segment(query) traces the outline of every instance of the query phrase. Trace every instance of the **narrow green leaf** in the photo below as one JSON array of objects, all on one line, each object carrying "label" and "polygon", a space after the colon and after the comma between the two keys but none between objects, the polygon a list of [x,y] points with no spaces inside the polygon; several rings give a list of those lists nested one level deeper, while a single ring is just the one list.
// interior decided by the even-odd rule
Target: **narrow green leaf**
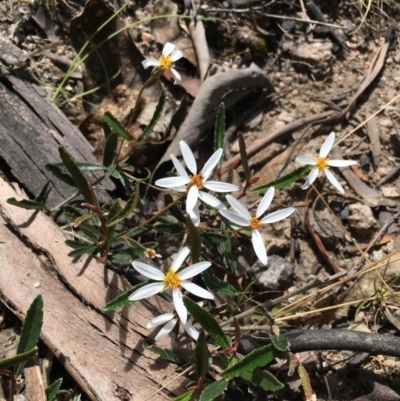
[{"label": "narrow green leaf", "polygon": [[311,400],[312,398],[313,393],[309,376],[306,370],[303,365],[299,362],[298,368],[298,372],[302,385],[306,400]]},{"label": "narrow green leaf", "polygon": [[[220,148],[224,148],[225,126],[225,107],[224,103],[221,103],[218,110],[217,114],[216,119],[214,134],[214,151],[215,151]],[[220,167],[222,163],[222,157],[221,159],[218,166]]]},{"label": "narrow green leaf", "polygon": [[305,165],[293,171],[288,174],[266,184],[253,188],[250,192],[258,194],[263,194],[271,187],[275,187],[275,189],[280,189],[284,188],[288,186],[299,179],[305,174],[309,172],[312,167],[311,165]]},{"label": "narrow green leaf", "polygon": [[87,223],[84,223],[79,226],[80,228],[87,238],[91,240],[91,242],[96,243],[98,242],[101,235],[98,230],[97,227],[94,227]]},{"label": "narrow green leaf", "polygon": [[84,242],[73,240],[66,240],[65,243],[68,246],[74,249],[79,249],[81,248],[89,245],[91,246],[93,245]]},{"label": "narrow green leaf", "polygon": [[70,175],[65,172],[63,172],[63,169],[57,164],[49,164],[49,163],[44,165],[45,168],[49,171],[57,178],[68,185],[75,187],[76,187],[75,181],[73,179]]},{"label": "narrow green leaf", "polygon": [[276,377],[269,372],[261,369],[257,369],[252,372],[247,372],[241,375],[242,378],[246,380],[250,383],[254,385],[258,386],[267,391],[276,391],[284,388],[284,384],[279,381]]},{"label": "narrow green leaf", "polygon": [[251,372],[255,369],[263,366],[267,364],[273,360],[279,353],[273,349],[272,345],[267,345],[256,349],[245,356],[234,365],[230,367],[221,373],[221,376],[225,378],[230,378],[240,376],[247,372]]},{"label": "narrow green leaf", "polygon": [[[122,210],[121,203],[121,199],[119,198],[117,198],[113,203],[108,214],[107,219],[107,223],[109,223],[111,222],[118,217],[121,210]],[[107,224],[108,226],[110,225],[108,224]]]},{"label": "narrow green leaf", "polygon": [[[237,270],[237,266],[233,253],[231,241],[231,237],[228,233],[224,233],[225,237],[225,241],[222,243],[218,245],[218,250],[222,253],[223,257],[223,261],[231,270],[234,274]],[[222,221],[220,227],[222,231],[223,230],[226,229],[226,224]]]},{"label": "narrow green leaf", "polygon": [[110,311],[127,306],[132,304],[137,301],[131,301],[127,298],[138,289],[149,283],[149,281],[145,281],[145,282],[140,283],[131,288],[127,291],[121,294],[105,305],[102,310],[105,311]]},{"label": "narrow green leaf", "polygon": [[63,380],[62,378],[59,378],[46,388],[47,401],[52,401],[56,398],[57,394],[58,393]]},{"label": "narrow green leaf", "polygon": [[184,295],[183,301],[189,312],[193,316],[195,320],[199,322],[203,329],[208,332],[208,333],[221,348],[224,349],[230,347],[230,342],[229,340],[218,323],[211,314],[202,308],[189,298]]},{"label": "narrow green leaf", "polygon": [[0,370],[4,369],[8,369],[15,366],[22,364],[23,365],[31,359],[37,352],[38,348],[34,348],[26,352],[0,361]]},{"label": "narrow green leaf", "polygon": [[279,335],[271,335],[271,341],[274,347],[278,350],[283,352],[287,351],[289,347],[289,343],[287,338],[282,335],[278,334]]},{"label": "narrow green leaf", "polygon": [[203,232],[205,231],[201,232],[201,238],[210,241],[211,243],[218,244],[222,243],[227,240],[226,239],[225,235],[219,233],[209,232]]},{"label": "narrow green leaf", "polygon": [[98,249],[96,245],[87,245],[87,244],[79,248],[74,250],[69,253],[68,256],[73,258],[76,257],[86,254],[91,254]]},{"label": "narrow green leaf", "polygon": [[197,380],[198,378],[204,379],[207,373],[209,365],[209,354],[207,344],[206,335],[203,329],[200,333],[196,343],[195,350],[195,364]]},{"label": "narrow green leaf", "polygon": [[14,198],[7,198],[7,203],[24,209],[31,210],[39,210],[48,211],[48,208],[44,205],[42,203],[30,200],[23,200],[19,201]]},{"label": "narrow green leaf", "polygon": [[91,204],[92,202],[91,194],[90,194],[88,181],[86,179],[75,162],[67,152],[61,145],[58,150],[61,158],[69,173],[72,177],[75,183],[75,185],[79,190],[83,196],[86,202]]},{"label": "narrow green leaf", "polygon": [[116,133],[112,133],[107,137],[104,150],[103,162],[104,166],[108,167],[112,165],[113,162],[115,157],[117,145],[118,143],[118,136]]},{"label": "narrow green leaf", "polygon": [[294,357],[291,353],[287,352],[286,354],[286,358],[288,362],[289,367],[287,375],[290,377],[294,374],[296,366],[296,361]]},{"label": "narrow green leaf", "polygon": [[236,290],[233,286],[226,282],[221,280],[217,277],[215,275],[212,269],[210,268],[206,270],[201,274],[202,278],[207,287],[213,292],[215,292],[219,293],[223,295],[227,295],[232,296],[237,295],[237,291]]},{"label": "narrow green leaf", "polygon": [[245,142],[242,134],[240,132],[238,135],[239,144],[239,148],[241,159],[242,164],[244,172],[246,182],[249,182],[250,178],[250,170],[249,168],[247,155]]},{"label": "narrow green leaf", "polygon": [[199,260],[201,252],[201,240],[199,231],[197,230],[189,216],[187,219],[187,224],[189,231],[191,243],[191,258],[193,263],[197,263]]},{"label": "narrow green leaf", "polygon": [[120,210],[120,212],[113,218],[109,218],[107,222],[108,227],[111,227],[116,225],[125,219],[133,210],[137,205],[139,201],[140,197],[140,193],[138,185],[135,190],[131,195],[124,208]]},{"label": "narrow green leaf", "polygon": [[149,347],[146,348],[149,350],[154,353],[158,355],[163,359],[179,364],[181,361],[175,353],[170,349],[163,349],[157,346],[153,345]]},{"label": "narrow green leaf", "polygon": [[194,392],[194,390],[191,390],[175,398],[174,399],[173,401],[190,401]]},{"label": "narrow green leaf", "polygon": [[[42,326],[43,322],[43,300],[42,295],[38,295],[33,301],[30,306],[26,314],[26,316],[22,326],[20,339],[17,348],[17,354],[25,353],[35,347],[39,339]],[[17,367],[16,375],[18,375],[22,370],[24,366],[24,363],[22,363]]]},{"label": "narrow green leaf", "polygon": [[201,394],[199,401],[212,401],[222,394],[227,388],[228,386],[228,382],[224,380],[222,380],[214,382],[206,387]]},{"label": "narrow green leaf", "polygon": [[162,114],[163,109],[164,109],[166,97],[165,92],[163,89],[160,96],[154,113],[149,123],[146,127],[143,132],[140,136],[138,140],[139,143],[143,143],[148,137],[153,130]]},{"label": "narrow green leaf", "polygon": [[128,141],[131,141],[132,139],[126,131],[122,123],[114,116],[113,116],[111,112],[106,112],[102,117],[102,121],[106,124],[116,133],[124,139]]}]

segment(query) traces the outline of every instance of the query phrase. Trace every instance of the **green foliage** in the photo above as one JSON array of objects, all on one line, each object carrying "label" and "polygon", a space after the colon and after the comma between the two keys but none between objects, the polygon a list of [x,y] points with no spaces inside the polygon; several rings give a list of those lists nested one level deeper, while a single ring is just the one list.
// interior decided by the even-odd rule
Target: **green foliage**
[{"label": "green foliage", "polygon": [[198,305],[188,297],[184,296],[183,301],[189,312],[201,325],[206,332],[213,338],[216,343],[224,349],[230,347],[230,342],[229,340],[218,323],[211,314],[204,309]]},{"label": "green foliage", "polygon": [[225,295],[232,296],[237,295],[237,291],[236,290],[233,286],[226,282],[221,280],[217,277],[215,275],[211,267],[202,273],[201,276],[203,280],[206,285],[212,292],[216,292],[220,294]]},{"label": "green foliage", "polygon": [[168,349],[163,349],[157,346],[153,345],[147,348],[147,349],[158,355],[163,359],[170,361],[177,364],[181,363],[180,359],[177,356],[172,350]]},{"label": "green foliage", "polygon": [[129,135],[124,127],[120,121],[114,116],[113,116],[111,112],[106,112],[102,117],[102,121],[114,132],[122,138],[126,140],[127,141],[131,141],[132,139]]},{"label": "green foliage", "polygon": [[[224,103],[221,103],[218,110],[216,118],[216,122],[214,132],[214,151],[215,151],[220,148],[224,148],[225,126],[225,107]],[[218,167],[220,167],[222,163],[222,158],[219,162]]]},{"label": "green foliage", "polygon": [[257,368],[265,366],[280,354],[275,351],[272,345],[266,345],[261,347],[254,350],[245,356],[235,364],[231,366],[221,373],[221,376],[225,378],[231,378],[241,376],[247,372],[251,372]]},{"label": "green foliage", "polygon": [[306,370],[303,365],[299,362],[298,368],[298,372],[302,385],[306,400],[311,400],[312,398],[313,393],[311,385],[310,379]]},{"label": "green foliage", "polygon": [[23,200],[19,201],[14,198],[9,198],[6,202],[12,205],[17,206],[24,209],[33,210],[37,210],[48,211],[48,208],[44,205],[42,203],[30,200]]},{"label": "green foliage", "polygon": [[273,346],[278,350],[283,352],[287,351],[289,347],[289,343],[287,338],[285,336],[278,334],[276,335],[271,335],[271,341]]},{"label": "green foliage", "polygon": [[28,351],[6,359],[1,360],[0,363],[0,370],[4,369],[8,369],[18,365],[20,365],[24,366],[26,362],[27,362],[36,354],[38,349],[36,348],[32,348],[32,349]]},{"label": "green foliage", "polygon": [[250,180],[250,171],[249,167],[247,154],[245,142],[242,134],[240,133],[238,134],[239,144],[239,148],[241,159],[241,160],[246,181],[247,182],[251,181]]},{"label": "green foliage", "polygon": [[199,261],[201,252],[201,240],[199,231],[196,228],[190,218],[189,216],[187,219],[187,224],[189,231],[191,242],[191,255],[192,261],[193,263],[197,263]]},{"label": "green foliage", "polygon": [[226,390],[228,386],[228,382],[224,380],[222,380],[214,382],[206,387],[201,394],[199,401],[212,401],[216,399],[219,396]]},{"label": "green foliage", "polygon": [[[17,348],[17,355],[26,353],[31,350],[35,347],[39,339],[42,326],[43,322],[43,300],[41,295],[38,295],[33,301],[30,306],[26,314],[26,316],[22,326],[20,339]],[[22,370],[25,364],[23,361],[19,365],[16,371],[17,376]]]},{"label": "green foliage", "polygon": [[288,174],[277,179],[269,183],[256,187],[251,190],[252,193],[261,194],[265,194],[270,187],[275,187],[275,189],[281,189],[286,187],[290,185],[296,181],[300,178],[305,174],[309,172],[312,166],[308,165],[305,165],[293,171]]},{"label": "green foliage", "polygon": [[193,396],[194,390],[191,390],[175,398],[173,401],[187,401],[191,400],[192,396]]},{"label": "green foliage", "polygon": [[132,301],[128,299],[131,294],[137,290],[145,285],[149,284],[149,281],[148,281],[138,284],[127,291],[121,294],[108,303],[103,307],[103,311],[110,311],[127,306],[132,304],[137,301]]},{"label": "green foliage", "polygon": [[268,371],[259,369],[255,369],[255,370],[251,372],[241,373],[241,377],[249,382],[253,385],[261,387],[264,391],[276,391],[284,388],[284,384],[280,382],[277,378]]},{"label": "green foliage", "polygon": [[209,355],[205,333],[204,331],[201,331],[197,340],[195,350],[195,359],[196,375],[198,379],[204,379],[207,373],[209,366]]},{"label": "green foliage", "polygon": [[46,391],[47,401],[53,401],[56,397],[58,393],[63,380],[62,378],[59,378],[46,388]]}]

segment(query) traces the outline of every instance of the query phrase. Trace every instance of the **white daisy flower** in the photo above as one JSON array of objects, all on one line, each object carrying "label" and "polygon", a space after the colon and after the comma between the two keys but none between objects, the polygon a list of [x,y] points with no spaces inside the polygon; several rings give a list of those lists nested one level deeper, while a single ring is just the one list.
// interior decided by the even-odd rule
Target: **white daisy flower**
[{"label": "white daisy flower", "polygon": [[310,172],[305,183],[301,188],[306,189],[310,187],[315,180],[317,176],[319,171],[324,171],[328,179],[333,186],[342,194],[344,194],[344,190],[338,181],[330,171],[328,167],[345,167],[357,164],[357,161],[347,160],[332,160],[327,157],[333,146],[335,139],[335,134],[333,131],[327,138],[321,147],[318,157],[299,156],[295,159],[300,163],[314,166]]},{"label": "white daisy flower", "polygon": [[220,209],[225,208],[224,204],[215,197],[201,190],[202,188],[221,193],[225,193],[239,190],[237,185],[215,181],[208,181],[214,169],[217,165],[223,153],[223,149],[221,148],[214,152],[214,153],[205,164],[200,173],[198,173],[196,161],[192,151],[185,141],[180,141],[180,146],[182,155],[187,167],[192,174],[188,174],[183,166],[174,155],[171,155],[172,162],[179,175],[175,177],[170,177],[157,180],[155,184],[161,187],[175,190],[181,192],[187,191],[186,210],[195,225],[198,226],[200,222],[200,216],[197,204],[198,199],[215,208]]},{"label": "white daisy flower", "polygon": [[[165,313],[153,319],[147,323],[147,328],[152,328],[157,327],[163,324],[165,325],[159,332],[154,339],[156,341],[160,340],[170,333],[178,322],[178,317],[173,313]],[[183,326],[185,330],[194,340],[198,340],[199,333],[197,329],[193,325],[188,322],[186,322]],[[196,303],[200,306],[203,306],[203,301]]]},{"label": "white daisy flower", "polygon": [[234,210],[234,212],[224,209],[220,210],[220,213],[226,218],[239,226],[248,227],[252,230],[252,242],[255,253],[263,265],[267,265],[268,262],[266,250],[261,234],[257,229],[264,224],[274,223],[283,219],[292,214],[296,210],[293,208],[285,208],[269,214],[261,219],[260,218],[266,211],[270,205],[274,194],[274,187],[269,188],[269,189],[261,200],[257,208],[255,216],[252,216],[245,206],[232,196],[228,195],[225,197]]},{"label": "white daisy flower", "polygon": [[183,53],[179,50],[175,50],[175,45],[169,42],[164,45],[161,57],[157,60],[152,58],[146,59],[142,62],[143,67],[146,69],[150,67],[156,67],[154,68],[152,75],[166,71],[170,69],[175,78],[174,84],[177,84],[181,82],[181,77],[179,73],[173,68],[176,61],[183,57]]},{"label": "white daisy flower", "polygon": [[199,297],[209,299],[214,299],[213,294],[188,280],[199,274],[211,266],[211,263],[205,261],[196,263],[179,271],[178,270],[186,259],[190,252],[189,247],[184,247],[176,255],[167,273],[164,273],[157,269],[144,263],[137,261],[132,261],[132,266],[140,273],[146,277],[158,282],[145,285],[134,292],[129,296],[129,300],[136,301],[146,298],[169,289],[173,290],[173,302],[177,313],[182,323],[186,325],[187,319],[187,310],[183,303],[182,296],[181,287]]}]

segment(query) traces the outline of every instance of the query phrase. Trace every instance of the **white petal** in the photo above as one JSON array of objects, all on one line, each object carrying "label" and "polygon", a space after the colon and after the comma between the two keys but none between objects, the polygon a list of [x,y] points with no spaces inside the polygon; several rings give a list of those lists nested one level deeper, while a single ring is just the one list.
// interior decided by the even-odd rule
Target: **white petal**
[{"label": "white petal", "polygon": [[196,175],[197,173],[197,164],[194,156],[192,151],[185,141],[181,140],[180,143],[181,152],[186,165],[192,174]]},{"label": "white petal", "polygon": [[266,250],[263,239],[261,235],[258,230],[253,230],[252,235],[252,242],[254,250],[258,258],[264,266],[267,265],[268,262]]},{"label": "white petal", "polygon": [[306,180],[306,181],[301,188],[304,189],[306,189],[310,187],[315,180],[317,176],[319,171],[318,168],[313,168],[310,172]]},{"label": "white petal", "polygon": [[262,219],[261,218],[261,223],[266,224],[274,223],[276,222],[284,219],[291,215],[295,210],[295,208],[285,208],[269,214]]},{"label": "white petal", "polygon": [[187,195],[186,204],[186,210],[188,214],[190,214],[197,203],[199,195],[199,191],[197,186],[196,185],[192,185],[189,190]]},{"label": "white petal", "polygon": [[222,209],[218,212],[220,212],[220,214],[232,222],[240,226],[247,227],[250,225],[250,219],[247,219],[238,214],[234,212],[229,211],[226,209]]},{"label": "white petal", "polygon": [[213,196],[209,194],[202,191],[199,191],[199,197],[202,201],[210,206],[219,210],[225,208],[225,206],[220,200]]},{"label": "white petal", "polygon": [[156,282],[158,283],[152,283],[144,286],[140,288],[130,295],[128,299],[132,301],[136,301],[149,297],[158,293],[162,291],[164,287],[164,283],[160,283]]},{"label": "white petal", "polygon": [[180,250],[176,255],[171,265],[172,270],[175,272],[180,268],[190,253],[190,249],[186,246]]},{"label": "white petal", "polygon": [[174,62],[182,58],[183,57],[183,53],[179,50],[177,50],[173,51],[170,55],[170,59]]},{"label": "white petal", "polygon": [[201,169],[201,173],[204,178],[204,180],[207,180],[211,175],[214,169],[218,163],[221,157],[223,152],[222,148],[218,149],[217,149],[204,165],[202,171]]},{"label": "white petal", "polygon": [[216,181],[207,181],[202,185],[206,188],[211,191],[213,191],[221,193],[225,193],[229,192],[238,191],[239,187],[236,185],[228,183]]},{"label": "white petal", "polygon": [[330,151],[331,150],[335,140],[335,134],[336,133],[332,132],[330,134],[324,142],[320,149],[319,156],[324,158],[327,157]]},{"label": "white petal", "polygon": [[142,66],[143,64],[144,69],[146,69],[150,67],[156,67],[160,66],[160,62],[158,60],[150,58],[151,59],[146,59],[142,61]]},{"label": "white petal", "polygon": [[181,80],[182,80],[180,74],[175,70],[177,69],[171,68],[170,70],[172,74],[173,74],[175,79],[174,81],[174,85],[180,84]]},{"label": "white petal", "polygon": [[188,322],[187,322],[183,327],[190,337],[197,341],[199,334],[198,330],[192,325]]},{"label": "white petal", "polygon": [[343,188],[335,177],[328,169],[323,170],[325,171],[326,176],[332,185],[337,189],[339,193],[344,194],[344,190]]},{"label": "white petal", "polygon": [[169,42],[167,42],[164,46],[162,51],[162,55],[167,56],[168,56],[172,53],[175,48],[175,45]]},{"label": "white petal", "polygon": [[229,203],[236,212],[237,213],[244,218],[245,218],[249,221],[251,219],[251,215],[244,205],[237,200],[237,199],[230,195],[227,195],[226,198]]},{"label": "white petal", "polygon": [[154,318],[148,322],[146,327],[149,328],[147,329],[153,328],[166,323],[175,318],[173,313],[165,313]]},{"label": "white petal", "polygon": [[273,198],[275,191],[274,187],[270,187],[266,193],[261,200],[257,208],[256,213],[256,217],[259,218],[262,214],[266,213],[265,212],[269,207]]},{"label": "white petal", "polygon": [[173,301],[175,308],[176,311],[182,323],[182,324],[186,324],[187,320],[187,310],[183,302],[182,298],[182,294],[180,290],[178,289],[174,289],[173,292]]},{"label": "white petal", "polygon": [[191,219],[195,227],[198,227],[200,223],[200,214],[199,209],[197,204],[196,204],[193,209],[189,214],[189,216]]},{"label": "white petal", "polygon": [[183,177],[187,178],[188,182],[190,181],[189,177],[185,169],[175,156],[171,154],[170,156],[175,168],[180,176]]},{"label": "white petal", "polygon": [[357,162],[356,161],[348,160],[329,160],[328,165],[328,166],[337,167],[346,167],[348,166],[357,164]]},{"label": "white petal", "polygon": [[156,342],[162,339],[163,338],[171,332],[175,326],[178,320],[177,318],[173,319],[164,326],[159,332],[154,339]]},{"label": "white petal", "polygon": [[214,295],[210,293],[210,292],[195,284],[190,281],[182,281],[181,284],[182,287],[191,293],[199,297],[207,299],[214,299]]},{"label": "white petal", "polygon": [[178,273],[180,279],[182,280],[186,280],[191,278],[199,274],[210,267],[211,266],[211,262],[203,261],[194,264],[184,269]]},{"label": "white petal", "polygon": [[155,183],[158,186],[165,188],[179,188],[183,186],[188,184],[190,182],[189,178],[178,176],[176,177],[169,177],[157,180]]},{"label": "white petal", "polygon": [[316,163],[316,158],[314,158],[306,156],[298,156],[297,158],[296,156],[296,161],[298,161],[300,163],[308,165],[315,165]]},{"label": "white petal", "polygon": [[138,261],[132,261],[132,266],[140,273],[146,277],[157,281],[163,281],[164,277],[164,275],[159,269]]}]

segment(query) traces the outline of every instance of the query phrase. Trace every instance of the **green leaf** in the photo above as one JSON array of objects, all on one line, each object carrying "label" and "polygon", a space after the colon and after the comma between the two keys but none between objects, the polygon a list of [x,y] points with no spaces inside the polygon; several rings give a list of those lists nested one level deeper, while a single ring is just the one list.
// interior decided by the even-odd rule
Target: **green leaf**
[{"label": "green leaf", "polygon": [[[220,148],[224,148],[225,126],[225,107],[224,103],[221,103],[218,110],[217,114],[216,119],[214,134],[214,151],[215,151]],[[218,167],[220,167],[222,163],[222,157],[219,162]]]},{"label": "green leaf", "polygon": [[130,301],[128,298],[131,294],[137,290],[145,285],[150,283],[150,281],[147,281],[140,283],[135,286],[131,288],[127,291],[121,294],[105,305],[102,310],[105,311],[110,311],[127,306],[132,304],[137,301]]},{"label": "green leaf", "polygon": [[63,380],[62,378],[59,378],[46,388],[47,401],[52,401],[56,398],[57,394],[58,393]]},{"label": "green leaf", "polygon": [[76,187],[76,185],[72,177],[68,174],[62,171],[65,169],[63,169],[58,165],[60,164],[49,164],[49,163],[44,165],[45,168],[49,171],[57,178],[68,185],[75,187]]},{"label": "green leaf", "polygon": [[305,174],[309,172],[312,167],[311,165],[305,165],[293,171],[288,174],[266,184],[253,188],[250,192],[258,194],[263,194],[271,187],[275,187],[275,189],[281,189],[286,187],[296,181]]},{"label": "green leaf", "polygon": [[201,238],[209,241],[212,243],[217,244],[224,243],[222,242],[226,241],[226,236],[222,234],[218,233],[210,232],[203,232],[205,231],[201,232]]},{"label": "green leaf", "polygon": [[197,380],[198,378],[204,379],[207,373],[209,366],[209,355],[206,337],[203,329],[200,333],[196,343],[195,350],[195,364]]},{"label": "green leaf", "polygon": [[73,258],[76,257],[86,254],[91,254],[98,249],[96,245],[90,245],[86,244],[81,247],[74,250],[69,253],[68,256]]},{"label": "green leaf", "polygon": [[215,399],[219,396],[225,391],[228,386],[228,382],[224,380],[222,380],[214,382],[206,387],[201,394],[199,401],[211,401]]},{"label": "green leaf", "polygon": [[[39,339],[42,326],[43,322],[43,300],[42,295],[38,295],[33,301],[30,306],[26,314],[26,316],[22,326],[20,339],[17,348],[17,355],[27,352],[35,347]],[[20,374],[24,366],[24,363],[22,363],[17,367],[16,375]]]},{"label": "green leaf", "polygon": [[246,182],[249,182],[250,178],[250,172],[247,155],[245,142],[242,134],[240,132],[238,135],[239,144],[239,148],[241,159],[242,164],[244,172]]},{"label": "green leaf", "polygon": [[104,166],[108,167],[111,166],[114,160],[116,152],[116,150],[118,142],[118,135],[114,133],[112,133],[107,137],[104,150],[103,162]]},{"label": "green leaf", "polygon": [[228,295],[230,296],[237,295],[237,291],[236,290],[233,286],[226,282],[221,280],[217,277],[215,275],[212,269],[210,268],[202,272],[201,276],[203,280],[206,285],[211,291],[219,293],[223,295]]},{"label": "green leaf", "polygon": [[298,372],[302,385],[306,400],[311,400],[312,398],[313,393],[309,376],[306,370],[303,365],[299,362],[298,368]]},{"label": "green leaf", "polygon": [[191,255],[192,263],[197,263],[199,260],[201,252],[201,240],[199,230],[197,230],[192,221],[190,217],[187,218],[187,223],[189,231],[191,243]]},{"label": "green leaf", "polygon": [[33,349],[10,358],[4,359],[0,361],[0,370],[4,369],[8,369],[15,366],[19,365],[23,365],[27,362],[36,354],[38,349],[37,348],[33,348]]},{"label": "green leaf", "polygon": [[72,240],[66,240],[65,243],[68,246],[74,249],[79,249],[85,246],[89,246],[87,245],[93,246],[90,244],[78,241]]},{"label": "green leaf", "polygon": [[117,198],[113,203],[108,214],[107,219],[107,226],[109,226],[109,223],[116,219],[119,215],[120,211],[122,210],[121,205],[121,199],[119,198]]},{"label": "green leaf", "polygon": [[199,322],[203,329],[208,332],[208,333],[221,348],[224,349],[230,347],[230,342],[229,340],[218,323],[211,314],[202,308],[189,298],[184,295],[183,301],[189,312],[193,316],[195,320]]},{"label": "green leaf", "polygon": [[173,351],[174,350],[168,349],[163,349],[157,346],[153,345],[147,348],[147,349],[154,353],[158,355],[163,359],[179,364],[181,361]]},{"label": "green leaf", "polygon": [[289,366],[288,373],[287,373],[290,378],[293,374],[294,374],[296,366],[296,361],[294,357],[291,353],[287,352],[286,354],[286,358]]},{"label": "green leaf", "polygon": [[194,392],[194,390],[191,390],[175,398],[173,401],[190,401]]},{"label": "green leaf", "polygon": [[139,201],[140,195],[139,187],[137,186],[135,190],[131,195],[125,206],[117,215],[112,218],[108,218],[107,223],[107,227],[111,227],[116,225],[125,219],[133,210],[137,205]]},{"label": "green leaf", "polygon": [[165,101],[166,97],[165,92],[163,89],[160,96],[154,113],[153,116],[141,135],[140,136],[138,140],[139,143],[143,143],[148,137],[151,132],[152,132],[158,121],[161,116],[163,110],[165,105]]},{"label": "green leaf", "polygon": [[88,182],[84,176],[75,162],[67,152],[61,145],[58,150],[61,158],[69,173],[72,177],[74,181],[75,185],[79,190],[83,196],[86,202],[90,204],[92,203],[92,198],[89,190],[89,186]]},{"label": "green leaf", "polygon": [[274,347],[278,350],[283,352],[287,351],[289,347],[289,343],[287,338],[282,335],[278,334],[279,335],[271,335],[271,341]]},{"label": "green leaf", "polygon": [[30,200],[23,200],[19,201],[14,198],[7,198],[7,203],[24,209],[31,210],[39,210],[48,211],[48,208],[44,205],[42,203]]},{"label": "green leaf", "polygon": [[251,372],[256,368],[264,366],[273,360],[278,354],[273,348],[272,345],[268,345],[261,347],[254,350],[245,356],[234,365],[228,368],[220,374],[225,378],[230,378],[240,376],[247,372]]},{"label": "green leaf", "polygon": [[[222,253],[223,257],[223,262],[227,265],[228,265],[231,270],[231,271],[235,273],[237,269],[237,265],[234,257],[232,248],[231,239],[230,235],[228,233],[224,233],[225,237],[225,242],[222,243],[218,245],[218,250]],[[226,224],[222,221],[220,226],[221,230],[227,229],[226,228]]]},{"label": "green leaf", "polygon": [[254,385],[258,386],[267,391],[276,391],[284,388],[284,384],[279,381],[276,377],[269,372],[261,369],[257,369],[252,372],[247,372],[241,375],[241,377],[249,382]]},{"label": "green leaf", "polygon": [[102,121],[106,124],[116,133],[124,139],[128,141],[131,141],[132,139],[126,131],[124,127],[120,121],[114,116],[110,112],[106,112],[102,117]]}]

